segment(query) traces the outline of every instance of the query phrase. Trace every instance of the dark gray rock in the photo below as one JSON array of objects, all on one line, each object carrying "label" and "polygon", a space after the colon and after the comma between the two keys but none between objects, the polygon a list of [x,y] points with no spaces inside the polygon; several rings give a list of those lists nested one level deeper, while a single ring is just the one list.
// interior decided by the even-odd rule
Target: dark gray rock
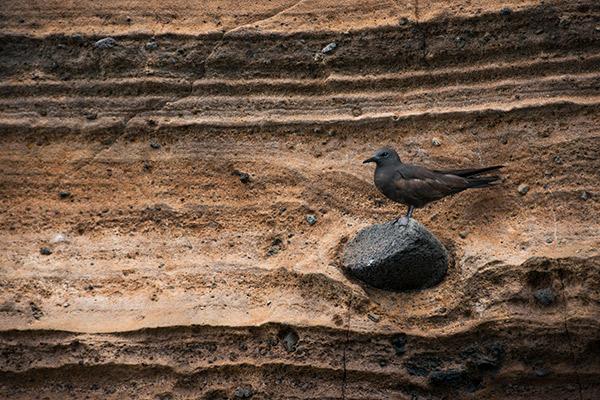
[{"label": "dark gray rock", "polygon": [[429,377],[429,384],[435,387],[458,389],[464,388],[467,392],[473,392],[481,388],[482,378],[477,375],[473,375],[464,369],[460,368],[452,369],[433,371]]},{"label": "dark gray rock", "polygon": [[241,182],[245,184],[249,183],[251,182],[251,178],[249,174],[238,170],[234,170],[231,175],[238,176]]},{"label": "dark gray rock", "polygon": [[50,255],[52,254],[52,250],[50,248],[46,247],[42,247],[41,249],[40,247],[40,254],[45,255]]},{"label": "dark gray rock", "polygon": [[250,398],[254,395],[254,391],[252,387],[249,385],[244,385],[246,386],[241,386],[235,389],[234,396],[239,399],[246,399]]},{"label": "dark gray rock", "polygon": [[545,377],[551,374],[551,371],[543,367],[539,367],[534,370],[534,372],[537,377]]},{"label": "dark gray rock", "polygon": [[407,340],[405,334],[401,333],[393,337],[391,341],[393,347],[397,356],[401,356],[405,354],[406,350],[406,344]]},{"label": "dark gray rock", "polygon": [[554,303],[556,299],[556,295],[551,287],[547,287],[535,291],[533,295],[537,302],[542,305],[547,306],[548,306]]},{"label": "dark gray rock", "polygon": [[316,224],[317,220],[317,217],[313,214],[307,214],[305,218],[308,224],[312,226],[312,225]]},{"label": "dark gray rock", "polygon": [[350,275],[357,278],[374,287],[390,290],[403,290],[420,289],[430,287],[440,282],[447,272],[448,256],[446,250],[436,237],[432,234],[421,224],[412,218],[407,226],[403,226],[392,221],[383,224],[373,225],[363,229],[357,235],[346,247],[343,259],[343,265],[346,272]]},{"label": "dark gray rock", "polygon": [[117,41],[113,38],[111,37],[107,37],[97,41],[94,43],[94,47],[100,49],[109,49],[114,47],[117,45]]},{"label": "dark gray rock", "polygon": [[159,45],[158,44],[155,40],[152,39],[146,43],[145,48],[148,50],[154,50],[158,49]]},{"label": "dark gray rock", "polygon": [[84,117],[88,120],[93,121],[91,120],[96,120],[98,116],[97,113],[93,112],[84,112]]},{"label": "dark gray rock", "polygon": [[271,245],[267,251],[267,256],[273,256],[279,253],[283,248],[283,242],[281,238],[273,238]]},{"label": "dark gray rock", "polygon": [[423,377],[428,376],[431,372],[435,371],[439,371],[443,363],[443,361],[437,356],[433,354],[417,354],[405,362],[404,366],[410,375],[419,376]]},{"label": "dark gray rock", "polygon": [[380,316],[376,314],[370,313],[368,313],[367,317],[372,321],[376,323],[378,323],[380,320]]},{"label": "dark gray rock", "polygon": [[429,381],[431,385],[438,386],[462,386],[468,379],[467,371],[463,369],[448,369],[450,370],[433,371],[429,377]]},{"label": "dark gray rock", "polygon": [[460,353],[461,358],[464,359],[469,370],[478,374],[487,372],[491,372],[499,370],[503,363],[505,352],[504,346],[500,343],[494,343],[490,345],[481,347],[477,346],[468,347]]},{"label": "dark gray rock", "polygon": [[286,329],[280,332],[279,336],[286,351],[291,353],[295,351],[299,342],[300,338],[298,334],[295,330],[290,328],[291,329]]},{"label": "dark gray rock", "polygon": [[328,54],[332,52],[338,47],[336,43],[334,42],[332,42],[325,46],[321,51],[324,54]]},{"label": "dark gray rock", "polygon": [[41,319],[44,315],[44,314],[40,307],[35,304],[34,302],[30,302],[30,307],[32,314],[33,318],[37,319],[37,320]]},{"label": "dark gray rock", "polygon": [[524,184],[520,184],[517,189],[517,190],[520,195],[524,195],[528,193],[529,189],[530,189],[528,185]]}]

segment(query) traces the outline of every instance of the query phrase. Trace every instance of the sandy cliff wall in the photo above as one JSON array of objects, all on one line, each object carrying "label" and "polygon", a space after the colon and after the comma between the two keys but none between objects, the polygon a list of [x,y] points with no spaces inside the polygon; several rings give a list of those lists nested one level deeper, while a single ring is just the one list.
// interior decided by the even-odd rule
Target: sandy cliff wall
[{"label": "sandy cliff wall", "polygon": [[[600,5],[595,1],[275,1],[265,2],[114,2],[8,1],[0,12],[0,398],[43,398],[162,399],[235,398],[460,399],[594,399],[600,397],[600,157]],[[404,210],[382,199],[371,184],[372,169],[359,163],[382,144],[396,145],[404,160],[436,167],[464,167],[506,164],[505,180],[500,188],[460,194],[418,211],[414,214],[445,243],[454,257],[447,279],[434,289],[398,295],[365,287],[345,277],[339,270],[340,249],[362,226],[394,218]],[[323,55],[322,48],[336,42],[336,49]]]}]

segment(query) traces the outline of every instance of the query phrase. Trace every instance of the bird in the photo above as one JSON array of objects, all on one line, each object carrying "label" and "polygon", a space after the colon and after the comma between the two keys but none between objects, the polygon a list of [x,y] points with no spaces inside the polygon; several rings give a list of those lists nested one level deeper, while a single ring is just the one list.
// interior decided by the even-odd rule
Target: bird
[{"label": "bird", "polygon": [[402,162],[397,152],[392,147],[385,147],[380,149],[371,157],[363,161],[363,164],[370,163],[375,163],[374,182],[379,191],[391,200],[408,206],[407,214],[394,221],[406,226],[412,216],[415,208],[420,208],[432,202],[463,191],[467,189],[491,187],[499,183],[501,178],[499,175],[493,175],[481,174],[497,171],[505,166],[499,165],[481,168],[446,170],[433,170],[417,165],[406,164]]}]

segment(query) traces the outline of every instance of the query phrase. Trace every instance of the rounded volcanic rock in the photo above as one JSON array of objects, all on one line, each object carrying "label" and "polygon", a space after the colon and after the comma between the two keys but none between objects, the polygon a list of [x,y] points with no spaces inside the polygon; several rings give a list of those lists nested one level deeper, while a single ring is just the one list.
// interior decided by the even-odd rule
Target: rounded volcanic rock
[{"label": "rounded volcanic rock", "polygon": [[346,273],[376,288],[399,291],[428,288],[440,282],[446,273],[448,262],[448,255],[446,250],[439,240],[420,223],[412,218],[407,226],[403,226],[393,221],[382,224],[373,225],[362,229],[352,241],[346,246],[343,258],[343,265]]}]

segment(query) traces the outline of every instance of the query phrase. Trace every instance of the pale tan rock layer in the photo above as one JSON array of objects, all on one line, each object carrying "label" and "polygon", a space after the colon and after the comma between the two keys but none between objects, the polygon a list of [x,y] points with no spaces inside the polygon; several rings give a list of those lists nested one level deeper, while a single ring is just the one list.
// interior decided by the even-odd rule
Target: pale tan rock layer
[{"label": "pale tan rock layer", "polygon": [[[600,158],[600,6],[594,1],[490,1],[404,2],[346,1],[182,2],[39,2],[7,1],[0,13],[0,398],[48,398],[258,398],[439,399],[594,399],[600,397]],[[339,262],[344,243],[362,227],[398,216],[404,209],[381,198],[371,184],[372,167],[361,164],[379,145],[395,145],[404,160],[434,167],[464,167],[506,164],[501,187],[464,193],[416,211],[415,215],[445,243],[454,257],[447,279],[433,289],[408,293],[390,293],[369,288],[342,275]],[[93,43],[109,35],[116,39],[115,47],[100,50]],[[332,53],[320,52],[331,41],[338,45]],[[317,224],[309,225],[307,215],[316,215]]]}]

